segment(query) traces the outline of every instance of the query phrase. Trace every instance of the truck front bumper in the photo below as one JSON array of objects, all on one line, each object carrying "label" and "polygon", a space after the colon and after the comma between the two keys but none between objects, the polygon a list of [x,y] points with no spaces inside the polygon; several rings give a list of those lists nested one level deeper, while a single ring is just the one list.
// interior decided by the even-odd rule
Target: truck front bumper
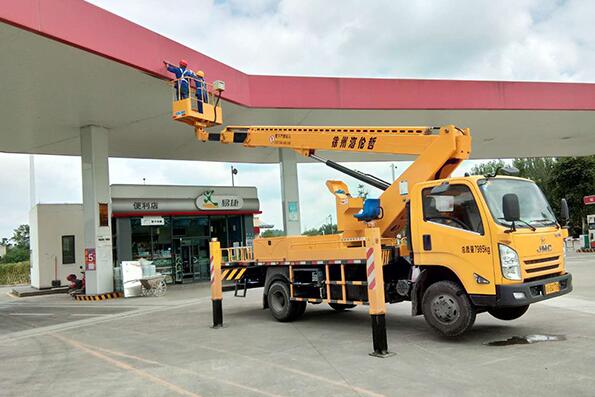
[{"label": "truck front bumper", "polygon": [[[566,273],[561,275],[524,283],[508,285],[496,285],[496,295],[469,295],[470,299],[475,306],[492,307],[506,307],[523,306],[566,294],[572,291],[572,277],[570,273]],[[556,292],[545,295],[545,285],[551,283],[559,282],[560,290]]]}]

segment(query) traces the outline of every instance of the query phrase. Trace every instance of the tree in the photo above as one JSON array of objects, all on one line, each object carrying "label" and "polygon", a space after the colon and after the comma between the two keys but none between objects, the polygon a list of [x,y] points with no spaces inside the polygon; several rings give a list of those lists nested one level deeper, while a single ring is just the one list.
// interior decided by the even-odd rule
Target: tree
[{"label": "tree", "polygon": [[543,192],[548,200],[552,200],[551,185],[551,176],[557,161],[555,158],[517,158],[513,160],[512,165],[518,169],[519,169],[519,176],[533,180],[540,188]]},{"label": "tree", "polygon": [[585,157],[575,157],[563,158],[556,162],[552,169],[550,178],[551,190],[551,197],[550,202],[557,212],[561,198],[565,198],[568,203],[570,211],[570,233],[575,236],[583,232],[582,228],[586,215],[595,212],[594,206],[585,206],[583,202],[583,197],[587,195],[595,194],[595,156],[587,156]]},{"label": "tree", "polygon": [[8,249],[6,255],[1,258],[0,263],[12,263],[28,261],[30,256],[28,248],[15,246]]},{"label": "tree", "polygon": [[312,236],[321,235],[334,234],[338,233],[337,225],[335,224],[323,224],[321,227],[317,228],[311,228],[306,230],[301,234],[303,235]]},{"label": "tree", "polygon": [[27,249],[27,252],[30,248],[30,232],[29,225],[24,224],[15,229],[11,240],[15,243],[15,247]]},{"label": "tree", "polygon": [[319,229],[320,234],[334,234],[338,233],[337,225],[335,224],[323,224]]},{"label": "tree", "polygon": [[471,175],[489,175],[494,174],[497,169],[506,166],[506,163],[502,160],[492,160],[491,161],[473,166],[470,172]]},{"label": "tree", "polygon": [[285,234],[286,233],[282,230],[276,229],[268,229],[261,233],[260,236],[265,238],[270,237],[275,237],[284,236]]},{"label": "tree", "polygon": [[320,235],[319,230],[318,228],[311,228],[306,230],[301,234],[304,235],[309,236],[313,236]]},{"label": "tree", "polygon": [[369,192],[366,186],[362,184],[358,184],[357,189],[357,197],[360,197],[364,199],[365,200],[369,194]]}]

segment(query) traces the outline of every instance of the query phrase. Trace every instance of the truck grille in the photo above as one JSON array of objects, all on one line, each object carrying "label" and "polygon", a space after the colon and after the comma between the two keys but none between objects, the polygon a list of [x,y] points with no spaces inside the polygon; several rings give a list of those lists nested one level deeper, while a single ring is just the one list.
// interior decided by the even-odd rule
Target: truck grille
[{"label": "truck grille", "polygon": [[554,257],[549,257],[536,259],[530,260],[524,260],[525,264],[529,265],[542,263],[547,262],[555,261],[559,259],[559,256],[552,256]]},{"label": "truck grille", "polygon": [[525,268],[524,270],[527,275],[531,275],[537,273],[548,271],[556,269],[560,266],[559,256],[554,256],[550,257],[524,260]]},{"label": "truck grille", "polygon": [[553,265],[552,265],[540,267],[528,269],[525,269],[526,273],[533,273],[540,272],[557,268],[559,265],[560,264],[555,264]]}]

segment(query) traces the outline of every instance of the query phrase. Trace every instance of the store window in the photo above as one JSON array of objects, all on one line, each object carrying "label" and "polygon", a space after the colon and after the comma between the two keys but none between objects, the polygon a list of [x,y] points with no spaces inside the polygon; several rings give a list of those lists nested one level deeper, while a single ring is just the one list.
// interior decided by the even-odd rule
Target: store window
[{"label": "store window", "polygon": [[132,260],[137,260],[143,258],[148,260],[152,260],[152,251],[151,246],[152,242],[151,235],[151,230],[152,226],[142,226],[141,222],[141,218],[130,218],[131,226],[132,254]]},{"label": "store window", "polygon": [[221,247],[229,247],[228,231],[227,222],[227,217],[223,216],[212,216],[210,219],[210,233],[211,237],[216,238],[220,241]]},{"label": "store window", "polygon": [[62,264],[73,264],[76,262],[75,257],[75,235],[67,235],[62,237]]},{"label": "store window", "polygon": [[151,232],[152,258],[156,266],[162,266],[171,265],[172,261],[172,242],[171,217],[164,217],[164,224],[162,225],[150,226]]},{"label": "store window", "polygon": [[229,243],[231,247],[235,245],[240,246],[244,245],[243,242],[244,238],[243,227],[243,216],[237,215],[233,216],[228,216],[227,220],[229,233]]},{"label": "store window", "polygon": [[195,217],[175,217],[173,220],[173,233],[175,236],[194,237],[208,237],[210,233],[209,232],[209,218],[202,216],[197,216]]},{"label": "store window", "polygon": [[149,260],[156,266],[156,271],[166,276],[166,281],[169,282],[173,281],[173,262],[172,239],[172,224],[171,217],[163,217],[163,225],[143,225],[142,218],[130,218],[131,232],[132,258],[134,260],[144,259]]}]

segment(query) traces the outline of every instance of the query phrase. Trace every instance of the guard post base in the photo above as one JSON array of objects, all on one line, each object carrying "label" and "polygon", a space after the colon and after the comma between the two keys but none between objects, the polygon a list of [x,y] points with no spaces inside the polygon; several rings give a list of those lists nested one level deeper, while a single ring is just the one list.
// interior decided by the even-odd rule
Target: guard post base
[{"label": "guard post base", "polygon": [[220,299],[213,299],[212,302],[213,321],[213,325],[212,328],[219,328],[223,327],[223,319],[222,304],[222,300]]}]

